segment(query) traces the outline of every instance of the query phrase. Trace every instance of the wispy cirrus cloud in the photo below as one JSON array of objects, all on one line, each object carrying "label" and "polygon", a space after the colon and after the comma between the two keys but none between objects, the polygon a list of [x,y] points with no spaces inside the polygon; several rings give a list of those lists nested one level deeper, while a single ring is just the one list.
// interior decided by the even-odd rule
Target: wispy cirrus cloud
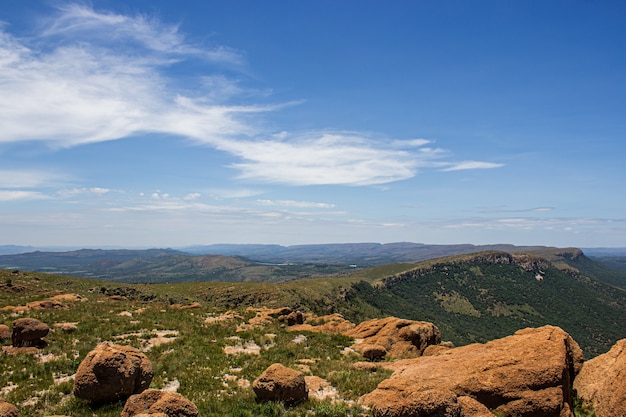
[{"label": "wispy cirrus cloud", "polygon": [[460,161],[462,162],[451,163],[445,165],[450,165],[442,169],[442,171],[457,171],[464,170],[485,169],[501,168],[505,164],[488,162],[477,161]]},{"label": "wispy cirrus cloud", "polygon": [[45,186],[63,180],[63,176],[57,173],[37,170],[17,169],[0,169],[0,188],[8,188],[12,189],[17,188],[31,188]]},{"label": "wispy cirrus cloud", "polygon": [[276,206],[294,208],[317,208],[324,209],[333,208],[336,206],[331,203],[325,203],[304,201],[286,200],[274,200],[260,199],[255,201],[260,205],[267,206]]},{"label": "wispy cirrus cloud", "polygon": [[102,187],[78,187],[80,188],[75,187],[70,189],[63,189],[58,191],[57,194],[63,197],[68,197],[87,194],[91,194],[100,196],[111,192],[112,190]]},{"label": "wispy cirrus cloud", "polygon": [[0,190],[0,202],[4,202],[22,200],[37,200],[50,198],[42,193],[34,191],[14,190]]},{"label": "wispy cirrus cloud", "polygon": [[[46,21],[31,38],[17,38],[0,26],[0,143],[43,142],[55,147],[68,147],[126,138],[147,133],[157,133],[186,138],[198,145],[211,147],[229,153],[236,161],[229,166],[239,172],[239,178],[253,181],[294,185],[376,185],[412,178],[421,169],[443,167],[444,171],[496,168],[502,164],[481,161],[444,162],[442,149],[430,147],[431,139],[402,140],[374,137],[366,133],[315,131],[294,134],[269,132],[264,129],[262,117],[299,102],[260,105],[251,102],[255,94],[266,95],[268,91],[249,94],[222,71],[225,65],[236,69],[244,64],[243,54],[224,45],[205,45],[188,40],[177,25],[168,25],[153,17],[142,15],[128,16],[77,4],[67,4],[57,8],[56,14]],[[168,71],[175,62],[182,69],[187,60],[202,61],[203,66],[188,77],[172,77]]]}]

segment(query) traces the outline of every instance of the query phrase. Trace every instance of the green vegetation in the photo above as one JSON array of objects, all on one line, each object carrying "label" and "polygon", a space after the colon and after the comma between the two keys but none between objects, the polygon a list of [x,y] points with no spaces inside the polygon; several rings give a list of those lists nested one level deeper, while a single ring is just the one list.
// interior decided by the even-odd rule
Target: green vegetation
[{"label": "green vegetation", "polygon": [[[360,356],[345,356],[340,352],[353,341],[345,336],[317,333],[290,333],[280,322],[255,330],[237,331],[237,326],[245,320],[239,319],[210,323],[205,322],[206,317],[213,317],[225,310],[203,301],[212,289],[226,290],[222,284],[210,287],[198,284],[178,285],[144,285],[117,287],[98,281],[59,276],[24,273],[10,275],[10,271],[0,271],[0,279],[12,278],[12,287],[0,286],[0,306],[14,306],[44,299],[61,292],[79,294],[86,301],[67,301],[68,309],[30,311],[27,316],[37,318],[54,328],[55,323],[78,322],[76,331],[68,334],[56,328],[45,338],[49,345],[37,354],[0,354],[0,387],[4,387],[1,397],[18,406],[23,417],[63,414],[75,417],[88,416],[119,416],[123,403],[95,407],[70,395],[74,384],[68,377],[74,374],[83,358],[100,342],[108,340],[146,350],[155,370],[152,387],[160,389],[174,382],[180,385],[179,392],[195,403],[203,417],[218,416],[300,416],[312,411],[318,416],[359,416],[363,411],[355,402],[359,396],[370,391],[391,373],[386,371],[374,372],[351,370],[350,363],[358,361]],[[277,362],[328,380],[337,390],[341,401],[334,403],[312,399],[293,408],[274,403],[257,404],[250,384],[270,365]],[[260,354],[243,353],[228,355],[223,348],[248,343],[259,346]],[[191,309],[171,308],[170,297],[185,302],[202,301],[203,307]],[[0,311],[0,323],[10,326],[16,315],[7,308]],[[146,349],[149,342],[159,334],[168,342]],[[105,296],[106,288],[125,295],[126,300]],[[237,307],[237,313],[247,319],[255,314],[245,310],[246,304]],[[252,284],[241,284],[253,290],[259,286]],[[197,294],[190,290],[198,285]],[[302,334],[300,342],[293,340]]]},{"label": "green vegetation", "polygon": [[626,292],[576,273],[564,272],[552,266],[540,271],[528,271],[516,264],[498,264],[468,257],[443,262],[431,261],[420,264],[420,268],[377,284],[363,280],[353,285],[354,295],[388,315],[433,322],[441,329],[443,337],[459,345],[490,340],[508,335],[523,327],[536,327],[548,324],[559,326],[571,334],[581,346],[588,358],[607,351],[615,342],[624,336],[623,331],[626,327]]},{"label": "green vegetation", "polygon": [[[293,342],[296,335],[278,323],[262,329],[237,331],[237,326],[255,314],[245,309],[250,306],[285,307],[321,315],[339,313],[353,322],[390,315],[435,323],[441,329],[443,338],[459,345],[504,337],[521,328],[550,324],[562,327],[582,346],[587,358],[606,352],[623,334],[626,324],[626,291],[602,281],[602,268],[583,256],[557,255],[553,253],[546,254],[554,263],[530,256],[523,264],[490,262],[487,255],[454,257],[413,264],[386,265],[330,279],[315,278],[278,283],[258,282],[191,282],[175,284],[125,284],[55,275],[0,270],[0,324],[10,325],[20,315],[2,307],[23,305],[61,293],[77,294],[87,301],[67,301],[68,309],[31,311],[27,314],[52,326],[56,323],[78,323],[76,332],[68,333],[56,329],[45,338],[49,345],[34,356],[0,354],[0,396],[19,407],[24,417],[64,414],[73,416],[118,416],[123,404],[95,407],[70,395],[73,385],[70,379],[85,356],[101,341],[111,340],[143,349],[159,335],[169,342],[145,350],[156,370],[151,387],[162,388],[175,383],[180,385],[178,391],[196,404],[202,416],[296,416],[314,413],[318,416],[368,415],[354,402],[388,376],[390,372],[357,370],[349,365],[359,357],[341,355],[341,351],[353,341],[343,336],[305,332],[301,343]],[[275,361],[323,378],[338,390],[339,402],[311,400],[292,408],[273,403],[257,404],[250,383]],[[225,348],[247,344],[257,346],[260,354],[227,354]],[[207,323],[206,318],[218,315],[232,309],[244,319]],[[592,416],[584,404],[577,404],[577,416]],[[201,308],[179,309],[174,306],[200,302]]]}]

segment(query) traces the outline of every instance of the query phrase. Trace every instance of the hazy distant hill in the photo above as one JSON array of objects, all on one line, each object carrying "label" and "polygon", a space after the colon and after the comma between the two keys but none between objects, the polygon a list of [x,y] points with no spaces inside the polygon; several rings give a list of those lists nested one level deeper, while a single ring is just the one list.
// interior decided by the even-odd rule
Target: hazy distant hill
[{"label": "hazy distant hill", "polygon": [[[389,244],[361,243],[356,244],[301,245],[284,247],[277,245],[213,245],[185,249],[194,253],[171,249],[130,250],[126,249],[85,249],[61,252],[39,251],[9,255],[0,255],[0,268],[48,272],[113,281],[134,283],[145,282],[253,281],[275,282],[306,278],[343,276],[370,267],[399,263],[412,264],[425,260],[489,250],[498,250],[513,253],[530,253],[542,256],[559,265],[583,270],[597,279],[615,286],[626,288],[626,273],[618,263],[622,258],[603,258],[601,264],[583,256],[579,249],[564,249],[540,246],[524,247],[509,245],[476,246],[472,245],[430,245],[411,243],[393,243]],[[570,258],[558,255],[562,253],[570,253]]]},{"label": "hazy distant hill", "polygon": [[435,245],[405,242],[383,244],[377,243],[312,244],[308,245],[282,246],[278,245],[254,245],[222,244],[186,247],[181,249],[188,253],[199,254],[219,254],[229,256],[243,256],[260,262],[289,263],[312,263],[355,264],[366,267],[402,262],[413,262],[440,257],[478,252],[488,250],[498,250],[520,252],[543,250],[547,248],[540,246],[524,247],[505,244],[491,245],[475,245],[467,244],[445,245]]},{"label": "hazy distant hill", "polygon": [[105,250],[83,249],[82,250],[62,252],[44,252],[40,251],[0,256],[0,269],[12,269],[54,273],[73,276],[94,278],[111,281],[134,283],[192,282],[207,281],[280,281],[325,276],[334,276],[354,271],[354,268],[348,265],[309,264],[298,265],[280,264],[267,264],[253,261],[240,256],[206,255],[192,255],[172,249],[126,250]]}]

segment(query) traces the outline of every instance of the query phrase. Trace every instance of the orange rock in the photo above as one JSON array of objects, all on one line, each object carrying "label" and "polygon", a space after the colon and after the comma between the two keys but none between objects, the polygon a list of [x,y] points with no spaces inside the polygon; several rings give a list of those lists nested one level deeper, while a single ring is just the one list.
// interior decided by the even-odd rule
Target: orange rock
[{"label": "orange rock", "polygon": [[14,405],[7,402],[3,399],[0,399],[0,417],[20,417],[20,413],[19,411]]},{"label": "orange rock", "polygon": [[[389,357],[397,357],[404,356],[408,354],[421,355],[427,346],[441,343],[441,337],[439,329],[431,323],[400,319],[392,317],[381,319],[376,319],[363,322],[354,328],[344,333],[346,335],[362,341],[361,343],[379,345],[384,347],[387,351]],[[354,347],[358,350],[358,342]]]},{"label": "orange rock", "polygon": [[592,403],[597,417],[625,417],[626,411],[626,339],[621,339],[606,353],[598,356],[584,363],[581,371],[574,381],[574,387],[580,397]]},{"label": "orange rock", "polygon": [[117,401],[142,392],[149,387],[153,376],[153,368],[149,360],[144,354],[129,346],[116,345],[110,342],[103,342],[90,352],[80,364],[76,373],[73,393],[78,398],[84,399],[97,404]]},{"label": "orange rock", "polygon": [[288,405],[296,404],[305,400],[308,398],[308,393],[304,375],[303,373],[286,367],[281,364],[276,363],[267,368],[253,383],[253,389],[259,401],[281,401]]},{"label": "orange rock", "polygon": [[13,328],[12,333],[12,346],[17,347],[42,347],[47,344],[42,339],[49,333],[50,329],[48,325],[34,318],[21,318],[14,321],[12,325]]},{"label": "orange rock", "polygon": [[194,417],[198,416],[198,410],[195,405],[181,394],[153,389],[148,389],[139,394],[133,395],[127,400],[121,413],[121,417],[130,417],[149,416],[154,417],[162,415],[166,416],[187,417]]},{"label": "orange rock", "polygon": [[387,351],[384,346],[379,345],[377,344],[363,343],[358,345],[358,350],[362,353],[363,357],[371,361],[381,360],[387,355]]},{"label": "orange rock", "polygon": [[339,314],[334,314],[323,316],[316,317],[318,316],[307,315],[306,320],[304,324],[296,325],[289,327],[288,330],[293,331],[305,331],[336,334],[344,334],[355,327],[355,325],[347,320]]},{"label": "orange rock", "polygon": [[[426,416],[435,415],[482,415],[485,408],[513,416],[527,416],[562,417],[569,416],[571,400],[571,382],[582,366],[583,360],[582,352],[577,344],[568,334],[558,327],[546,326],[541,328],[520,330],[511,336],[482,344],[475,344],[452,349],[439,355],[402,360],[395,363],[383,365],[396,371],[390,378],[380,383],[377,389],[361,398],[361,402],[371,406],[374,417]],[[470,408],[481,412],[470,413]]]},{"label": "orange rock", "polygon": [[1,324],[0,325],[0,341],[11,338],[11,333],[10,329],[7,325]]}]

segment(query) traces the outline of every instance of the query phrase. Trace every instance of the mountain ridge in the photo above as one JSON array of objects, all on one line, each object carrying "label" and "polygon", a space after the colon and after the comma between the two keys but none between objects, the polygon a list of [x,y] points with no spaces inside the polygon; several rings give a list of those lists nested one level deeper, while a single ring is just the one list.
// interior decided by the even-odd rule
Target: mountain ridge
[{"label": "mountain ridge", "polygon": [[[478,246],[466,244],[452,245],[433,245],[405,242],[383,244],[371,243],[284,246],[275,245],[214,245],[197,248],[192,252],[176,249],[83,249],[72,251],[53,252],[39,251],[0,255],[0,268],[49,272],[123,282],[170,282],[210,280],[215,281],[283,281],[294,279],[321,277],[336,277],[352,273],[356,270],[396,263],[416,263],[426,260],[490,250],[500,250],[513,253],[535,253],[557,260],[559,251],[572,252],[581,251],[575,248],[558,248],[541,246],[487,245]],[[615,285],[626,286],[622,279],[618,276],[611,279]]]}]

